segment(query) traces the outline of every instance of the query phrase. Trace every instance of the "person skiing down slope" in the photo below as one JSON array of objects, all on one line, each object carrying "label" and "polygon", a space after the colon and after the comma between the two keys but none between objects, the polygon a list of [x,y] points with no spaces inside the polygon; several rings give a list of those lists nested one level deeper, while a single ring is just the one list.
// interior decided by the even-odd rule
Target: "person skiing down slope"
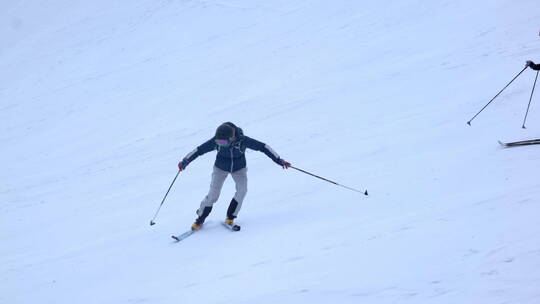
[{"label": "person skiing down slope", "polygon": [[247,170],[245,152],[246,148],[263,152],[276,163],[286,169],[292,165],[283,159],[266,144],[244,135],[242,129],[238,127],[231,122],[227,122],[220,125],[217,129],[214,137],[205,142],[190,153],[178,164],[179,171],[182,171],[194,160],[198,157],[211,151],[217,150],[209,191],[201,203],[199,208],[196,212],[198,216],[191,228],[193,230],[200,230],[205,220],[212,210],[213,204],[218,200],[223,185],[226,178],[230,174],[235,182],[236,188],[236,192],[228,208],[225,223],[232,227],[241,207],[247,192]]}]

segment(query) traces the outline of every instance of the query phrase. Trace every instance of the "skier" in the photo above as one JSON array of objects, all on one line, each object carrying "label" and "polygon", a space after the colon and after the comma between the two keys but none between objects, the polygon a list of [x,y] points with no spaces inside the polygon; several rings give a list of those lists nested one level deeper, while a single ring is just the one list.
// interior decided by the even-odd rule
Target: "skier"
[{"label": "skier", "polygon": [[540,69],[540,64],[535,64],[533,61],[529,60],[526,62],[526,66],[529,67],[534,70],[539,71]]},{"label": "skier", "polygon": [[211,151],[217,150],[216,160],[214,164],[210,188],[208,193],[201,203],[199,208],[196,212],[198,216],[191,228],[193,230],[200,230],[206,218],[210,214],[213,204],[218,200],[223,185],[226,178],[230,174],[235,182],[236,188],[236,192],[228,208],[225,223],[234,228],[234,220],[237,216],[240,210],[247,191],[247,172],[245,152],[246,148],[263,152],[276,163],[286,169],[292,165],[283,159],[266,144],[244,135],[242,129],[230,122],[227,122],[220,125],[216,131],[215,136],[199,146],[185,157],[178,165],[179,170],[182,171],[194,160],[199,156]]}]

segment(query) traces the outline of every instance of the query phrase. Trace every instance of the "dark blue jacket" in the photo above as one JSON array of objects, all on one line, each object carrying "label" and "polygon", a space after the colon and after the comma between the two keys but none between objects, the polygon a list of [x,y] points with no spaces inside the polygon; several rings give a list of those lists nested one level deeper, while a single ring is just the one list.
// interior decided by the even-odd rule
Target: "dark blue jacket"
[{"label": "dark blue jacket", "polygon": [[214,165],[219,168],[225,171],[232,172],[242,169],[246,167],[246,161],[245,152],[247,148],[264,153],[275,162],[280,165],[282,165],[282,161],[278,154],[274,151],[266,144],[244,135],[242,129],[229,122],[229,124],[235,128],[236,139],[227,147],[221,147],[216,144],[214,137],[199,146],[185,157],[182,162],[185,167],[199,156],[212,151],[217,150],[216,160]]}]

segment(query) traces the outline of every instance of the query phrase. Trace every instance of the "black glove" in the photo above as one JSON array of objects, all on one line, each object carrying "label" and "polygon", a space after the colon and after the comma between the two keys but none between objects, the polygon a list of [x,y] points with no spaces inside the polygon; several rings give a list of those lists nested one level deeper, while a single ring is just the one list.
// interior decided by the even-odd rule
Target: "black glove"
[{"label": "black glove", "polygon": [[535,64],[533,61],[529,60],[527,61],[526,62],[526,67],[529,67],[534,70],[539,71],[540,69],[540,64]]}]

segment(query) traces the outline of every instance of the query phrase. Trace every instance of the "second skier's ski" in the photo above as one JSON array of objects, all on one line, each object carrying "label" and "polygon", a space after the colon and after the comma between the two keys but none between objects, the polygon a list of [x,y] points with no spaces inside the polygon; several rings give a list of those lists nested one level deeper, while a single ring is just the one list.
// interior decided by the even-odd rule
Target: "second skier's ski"
[{"label": "second skier's ski", "polygon": [[513,142],[508,142],[506,143],[499,141],[499,144],[504,147],[511,147],[518,146],[529,145],[540,144],[540,139],[531,139],[533,140],[528,140]]}]

